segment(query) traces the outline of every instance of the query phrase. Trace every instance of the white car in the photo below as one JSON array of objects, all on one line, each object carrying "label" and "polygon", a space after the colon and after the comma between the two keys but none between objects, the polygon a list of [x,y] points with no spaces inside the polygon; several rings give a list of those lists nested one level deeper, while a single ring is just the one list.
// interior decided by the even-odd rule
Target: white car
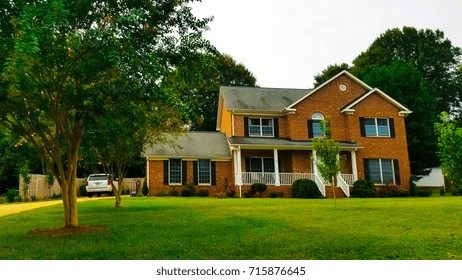
[{"label": "white car", "polygon": [[[86,189],[88,197],[91,197],[96,194],[99,198],[104,193],[112,195],[113,194],[113,190],[110,177],[106,174],[92,174],[88,176],[86,183]],[[118,182],[114,181],[114,185],[117,186]]]}]

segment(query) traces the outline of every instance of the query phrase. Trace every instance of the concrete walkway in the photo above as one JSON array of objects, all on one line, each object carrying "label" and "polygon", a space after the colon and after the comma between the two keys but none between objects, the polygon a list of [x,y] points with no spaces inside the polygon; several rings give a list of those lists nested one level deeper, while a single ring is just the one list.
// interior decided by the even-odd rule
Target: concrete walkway
[{"label": "concrete walkway", "polygon": [[[0,204],[0,217],[15,214],[26,211],[35,209],[37,208],[49,206],[58,204],[62,205],[63,201],[59,199],[57,200],[44,201],[30,202],[16,203],[4,204]],[[115,197],[94,197],[92,198],[82,197],[77,199],[78,203],[92,200],[96,200],[113,198]]]}]

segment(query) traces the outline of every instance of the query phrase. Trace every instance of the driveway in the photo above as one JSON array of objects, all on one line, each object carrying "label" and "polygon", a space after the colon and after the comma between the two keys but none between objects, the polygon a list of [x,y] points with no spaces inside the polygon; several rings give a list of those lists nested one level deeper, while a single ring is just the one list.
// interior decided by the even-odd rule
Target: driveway
[{"label": "driveway", "polygon": [[[51,200],[49,201],[42,201],[32,202],[18,203],[4,204],[0,204],[0,217],[14,214],[38,208],[43,207],[60,204],[62,205],[62,200]],[[78,203],[87,201],[92,200],[96,200],[114,198],[112,197],[96,197],[92,198],[82,197],[81,198],[77,198]]]}]

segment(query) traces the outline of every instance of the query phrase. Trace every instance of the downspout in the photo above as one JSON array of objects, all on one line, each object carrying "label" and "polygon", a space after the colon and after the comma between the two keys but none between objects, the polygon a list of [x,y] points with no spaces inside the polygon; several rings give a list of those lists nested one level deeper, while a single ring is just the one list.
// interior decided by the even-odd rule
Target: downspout
[{"label": "downspout", "polygon": [[232,110],[231,115],[232,129],[232,136],[235,136],[235,132],[234,121],[234,110]]}]

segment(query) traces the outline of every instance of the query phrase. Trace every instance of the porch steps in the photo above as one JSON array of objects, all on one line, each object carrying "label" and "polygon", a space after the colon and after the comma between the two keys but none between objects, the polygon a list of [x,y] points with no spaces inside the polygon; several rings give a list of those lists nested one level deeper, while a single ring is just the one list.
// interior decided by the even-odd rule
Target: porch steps
[{"label": "porch steps", "polygon": [[333,194],[334,189],[335,191],[336,198],[346,198],[346,196],[344,192],[338,187],[332,188],[334,187],[328,186],[325,187],[326,191],[326,196],[329,198],[334,198],[334,192]]}]

